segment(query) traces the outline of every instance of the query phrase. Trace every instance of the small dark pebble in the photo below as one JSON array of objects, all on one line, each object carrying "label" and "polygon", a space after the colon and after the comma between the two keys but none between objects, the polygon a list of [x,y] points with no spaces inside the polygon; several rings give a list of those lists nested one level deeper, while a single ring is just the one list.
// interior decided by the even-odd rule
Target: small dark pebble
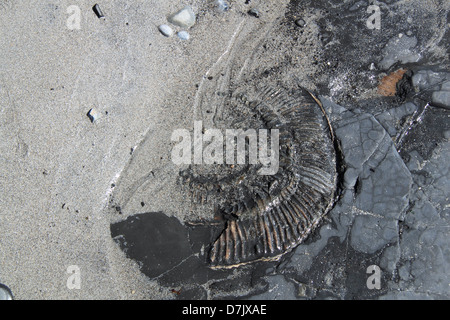
[{"label": "small dark pebble", "polygon": [[141,206],[144,207],[145,205],[145,203],[143,202],[141,202]]},{"label": "small dark pebble", "polygon": [[96,3],[93,7],[93,10],[95,14],[96,14],[98,18],[104,18],[104,15],[100,8],[101,7],[97,4]]},{"label": "small dark pebble", "polygon": [[306,24],[306,22],[302,19],[297,19],[295,22],[296,25],[300,27],[304,27]]},{"label": "small dark pebble", "polygon": [[214,77],[210,76],[209,75],[208,80],[212,80],[213,78]]},{"label": "small dark pebble", "polygon": [[246,4],[250,4],[251,0],[246,0],[245,3]]},{"label": "small dark pebble", "polygon": [[259,12],[257,9],[254,8],[250,10],[249,9],[248,14],[251,16],[258,18],[260,17]]}]

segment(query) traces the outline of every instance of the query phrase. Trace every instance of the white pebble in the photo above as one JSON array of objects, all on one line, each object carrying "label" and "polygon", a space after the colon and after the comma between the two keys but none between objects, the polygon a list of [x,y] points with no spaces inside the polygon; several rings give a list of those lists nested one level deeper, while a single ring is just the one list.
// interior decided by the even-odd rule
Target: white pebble
[{"label": "white pebble", "polygon": [[215,2],[216,10],[220,12],[224,12],[228,10],[229,9],[229,5],[228,5],[227,1],[223,0],[216,0]]},{"label": "white pebble", "polygon": [[171,23],[186,29],[192,27],[195,23],[196,18],[195,14],[193,10],[190,6],[186,6],[186,7],[174,14],[168,17],[168,21]]},{"label": "white pebble", "polygon": [[189,40],[190,36],[188,32],[186,31],[181,31],[177,33],[178,37],[183,40]]},{"label": "white pebble", "polygon": [[159,30],[164,36],[169,37],[173,35],[173,31],[171,27],[165,24],[163,24],[159,26]]},{"label": "white pebble", "polygon": [[0,301],[7,300],[13,300],[13,298],[12,294],[9,289],[5,286],[0,284]]}]

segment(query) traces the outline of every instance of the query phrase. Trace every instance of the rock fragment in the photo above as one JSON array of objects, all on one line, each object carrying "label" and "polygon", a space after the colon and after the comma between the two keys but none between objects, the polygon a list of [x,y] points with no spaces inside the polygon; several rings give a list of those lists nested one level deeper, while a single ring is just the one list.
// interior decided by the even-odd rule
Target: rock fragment
[{"label": "rock fragment", "polygon": [[444,72],[438,72],[431,70],[421,70],[416,72],[412,78],[412,83],[416,92],[428,91],[432,91],[431,100],[434,106],[443,108],[450,109],[450,73]]},{"label": "rock fragment", "polygon": [[168,17],[168,21],[173,24],[183,28],[187,29],[191,27],[195,24],[196,18],[195,14],[193,10],[190,6],[189,6],[184,7],[184,8]]},{"label": "rock fragment", "polygon": [[300,27],[304,27],[306,24],[306,22],[302,19],[297,19],[296,21],[295,19],[295,24]]},{"label": "rock fragment", "polygon": [[258,10],[254,8],[252,10],[251,8],[248,12],[249,15],[254,17],[259,18],[260,16],[260,14]]},{"label": "rock fragment", "polygon": [[414,50],[417,44],[417,38],[413,36],[409,37],[404,35],[400,35],[391,39],[390,39],[383,51],[383,58],[379,64],[380,68],[383,70],[387,70],[394,64],[399,61],[403,64],[415,62],[420,61],[421,55]]},{"label": "rock fragment", "polygon": [[95,4],[92,9],[99,19],[100,19],[105,17],[99,5],[97,4]]},{"label": "rock fragment", "polygon": [[88,113],[87,114],[87,115],[91,121],[93,123],[99,119],[101,114],[94,108],[90,109]]}]

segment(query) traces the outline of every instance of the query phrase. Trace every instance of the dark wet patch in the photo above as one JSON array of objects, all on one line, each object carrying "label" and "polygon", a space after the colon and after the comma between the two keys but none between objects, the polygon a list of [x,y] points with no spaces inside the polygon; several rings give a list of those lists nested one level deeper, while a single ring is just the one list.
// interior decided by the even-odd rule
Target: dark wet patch
[{"label": "dark wet patch", "polygon": [[[215,236],[214,228],[203,226],[188,227],[181,224],[177,218],[168,216],[161,212],[149,212],[132,216],[123,221],[111,225],[111,235],[128,257],[136,261],[145,275],[152,279],[157,278],[160,283],[165,286],[178,286],[201,285],[212,279],[222,278],[229,274],[230,270],[213,270],[206,265],[204,256],[202,252]],[[181,289],[182,297],[191,296]],[[190,290],[194,296],[199,295],[197,291]]]},{"label": "dark wet patch", "polygon": [[240,297],[239,291],[246,295],[262,292],[266,285],[263,279],[266,269],[275,266],[276,262],[262,262],[241,268],[238,275],[230,277],[233,273],[233,269],[211,269],[207,264],[201,252],[211,241],[211,237],[217,236],[213,228],[202,225],[196,226],[183,226],[175,217],[169,217],[161,212],[151,212],[132,216],[123,221],[111,225],[111,235],[128,257],[136,261],[145,275],[152,279],[156,279],[163,286],[173,293],[175,299],[207,299],[205,286],[210,290],[209,298],[223,299]]},{"label": "dark wet patch", "polygon": [[129,258],[136,260],[142,264],[142,272],[151,278],[157,277],[179,265],[183,261],[193,254],[188,239],[188,234],[186,229],[176,218],[167,216],[161,212],[154,212],[135,215],[130,217],[123,221],[111,225],[111,236],[118,242]]}]

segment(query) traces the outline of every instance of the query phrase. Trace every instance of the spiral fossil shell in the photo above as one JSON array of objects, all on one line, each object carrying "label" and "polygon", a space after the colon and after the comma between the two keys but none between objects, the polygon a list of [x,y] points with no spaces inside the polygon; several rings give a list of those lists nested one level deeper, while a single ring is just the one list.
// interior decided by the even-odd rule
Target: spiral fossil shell
[{"label": "spiral fossil shell", "polygon": [[[195,203],[200,207],[206,203],[214,203],[215,214],[225,220],[223,230],[211,245],[208,255],[208,261],[212,268],[226,268],[261,260],[273,260],[302,243],[333,205],[337,189],[336,153],[332,130],[319,101],[312,98],[306,92],[296,97],[289,96],[285,91],[266,88],[250,103],[235,103],[228,106],[229,116],[234,119],[228,125],[274,129],[279,129],[279,171],[274,175],[263,176],[256,174],[257,166],[250,165],[225,167],[213,172],[194,165],[181,173],[183,183],[187,186]],[[243,114],[243,120],[236,120],[236,114]]]},{"label": "spiral fossil shell", "polygon": [[[163,211],[169,216],[176,216],[193,236],[187,240],[195,252],[195,256],[212,268],[231,268],[263,260],[276,260],[303,242],[331,209],[339,192],[338,183],[340,156],[338,145],[327,117],[319,101],[300,86],[311,84],[297,79],[298,73],[289,62],[283,63],[286,50],[278,45],[277,29],[254,21],[254,29],[247,26],[245,18],[237,26],[227,46],[214,63],[206,70],[198,85],[193,101],[189,106],[194,124],[194,146],[187,147],[186,155],[194,148],[193,164],[169,162],[162,155],[170,144],[161,145],[153,138],[153,131],[141,142],[127,168],[121,175],[111,200],[117,212],[126,214],[139,212],[138,203],[151,203],[151,212]],[[224,132],[230,129],[255,132],[279,130],[278,171],[271,175],[260,175],[261,163],[233,164],[207,164],[196,163],[196,125],[202,121],[202,129]],[[189,119],[190,112],[174,105],[174,110],[180,110],[180,118],[169,119],[167,128],[182,129],[191,139],[192,123]],[[251,138],[246,141],[246,158],[250,156]],[[269,134],[267,144],[271,146],[273,137]]]}]

